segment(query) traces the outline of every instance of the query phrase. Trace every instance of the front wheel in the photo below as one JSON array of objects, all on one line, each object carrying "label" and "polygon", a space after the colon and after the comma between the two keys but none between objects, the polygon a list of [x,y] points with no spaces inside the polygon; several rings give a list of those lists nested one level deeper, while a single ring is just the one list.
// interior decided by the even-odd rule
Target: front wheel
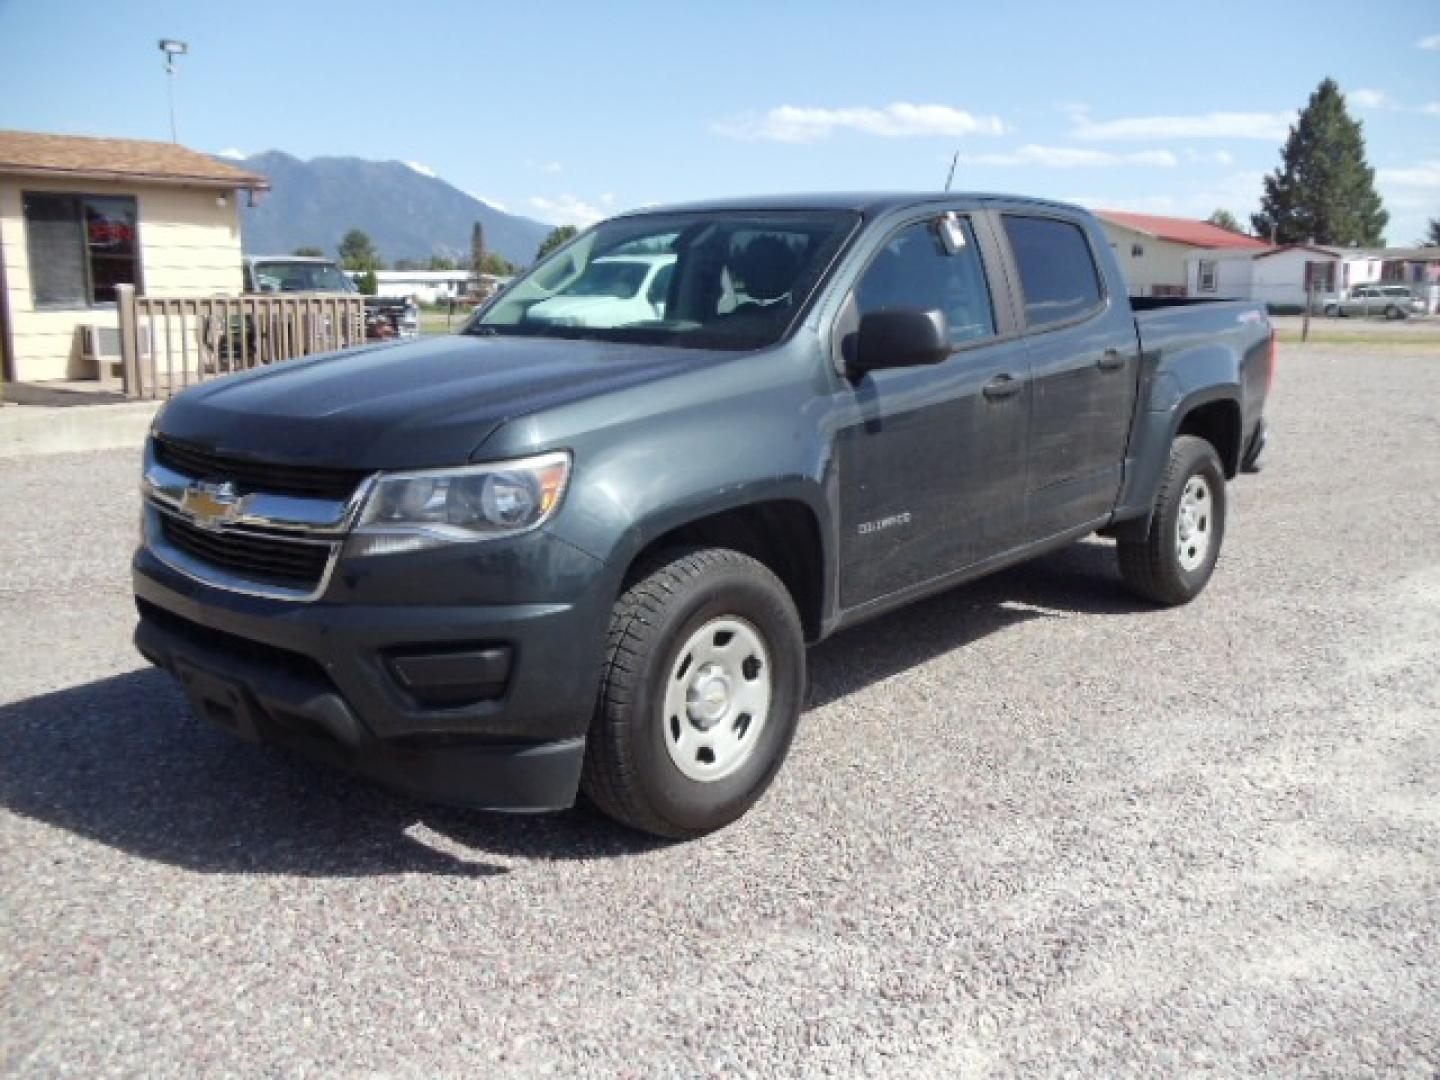
[{"label": "front wheel", "polygon": [[1141,597],[1168,606],[1183,604],[1197,597],[1209,581],[1217,561],[1225,529],[1227,496],[1224,472],[1216,450],[1207,440],[1182,434],[1173,441],[1167,468],[1156,497],[1147,534],[1142,539],[1120,540],[1117,545],[1121,574],[1127,586]]},{"label": "front wheel", "polygon": [[1386,320],[1398,320],[1405,317],[1404,312],[1398,306],[1392,305],[1386,308],[1384,313]]},{"label": "front wheel", "polygon": [[692,837],[714,831],[738,819],[760,798],[782,765],[798,722],[805,680],[804,640],[799,617],[784,585],[760,562],[729,549],[708,548],[676,552],[656,563],[626,590],[613,610],[599,701],[587,742],[582,781],[583,792],[607,815],[635,829],[670,838]]}]

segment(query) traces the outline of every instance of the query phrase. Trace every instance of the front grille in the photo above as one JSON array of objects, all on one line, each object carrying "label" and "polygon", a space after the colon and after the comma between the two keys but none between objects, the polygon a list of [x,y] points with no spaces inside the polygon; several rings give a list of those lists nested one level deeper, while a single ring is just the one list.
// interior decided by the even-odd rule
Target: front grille
[{"label": "front grille", "polygon": [[202,529],[185,520],[163,512],[158,514],[162,535],[172,546],[197,559],[248,580],[310,592],[319,587],[330,555],[330,545],[233,530],[213,531]]},{"label": "front grille", "polygon": [[341,500],[349,499],[367,473],[362,471],[269,463],[225,456],[190,445],[158,437],[154,445],[156,458],[162,464],[178,473],[206,481],[232,481],[242,495],[257,492]]}]

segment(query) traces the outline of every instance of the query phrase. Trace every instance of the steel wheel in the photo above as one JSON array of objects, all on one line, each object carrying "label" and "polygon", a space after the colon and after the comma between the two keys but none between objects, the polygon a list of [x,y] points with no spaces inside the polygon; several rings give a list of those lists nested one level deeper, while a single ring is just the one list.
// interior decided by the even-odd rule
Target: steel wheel
[{"label": "steel wheel", "polygon": [[1204,563],[1210,548],[1213,513],[1213,499],[1208,482],[1203,475],[1195,474],[1187,479],[1182,493],[1177,520],[1177,552],[1179,563],[1186,571],[1193,572]]},{"label": "steel wheel", "polygon": [[709,783],[726,778],[742,767],[756,747],[769,715],[772,693],[770,656],[760,632],[751,623],[736,617],[726,616],[712,619],[696,630],[677,652],[668,678],[664,700],[664,732],[666,748],[673,763],[688,779]]}]

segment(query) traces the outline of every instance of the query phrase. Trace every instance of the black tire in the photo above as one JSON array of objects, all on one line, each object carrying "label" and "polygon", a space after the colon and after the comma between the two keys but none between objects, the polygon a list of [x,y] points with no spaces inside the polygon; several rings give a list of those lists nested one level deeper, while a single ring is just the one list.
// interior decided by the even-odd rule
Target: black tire
[{"label": "black tire", "polygon": [[[739,818],[761,797],[784,761],[799,719],[805,682],[805,647],[800,619],[786,587],[760,562],[727,548],[676,550],[649,565],[617,601],[612,615],[597,710],[588,736],[581,789],[603,813],[637,830],[669,838],[690,838],[719,829]],[[770,704],[751,744],[731,775],[700,781],[682,773],[669,747],[672,718],[665,716],[665,695],[681,649],[711,621],[724,616],[741,620],[758,635],[769,658]],[[688,716],[674,719],[689,724]]]},{"label": "black tire", "polygon": [[1338,309],[1336,305],[1331,304],[1325,306],[1323,309],[1323,314],[1327,317],[1337,317]]},{"label": "black tire", "polygon": [[[1224,471],[1216,450],[1207,440],[1183,434],[1174,440],[1152,513],[1148,533],[1143,539],[1121,540],[1116,544],[1122,578],[1128,587],[1142,598],[1167,606],[1183,605],[1196,597],[1206,586],[1214,570],[1224,536],[1227,502]],[[1203,505],[1207,544],[1203,559],[1188,569],[1182,560],[1180,522],[1186,487],[1192,477],[1202,478],[1207,491]]]},{"label": "black tire", "polygon": [[1397,306],[1391,305],[1386,308],[1384,313],[1386,320],[1398,320],[1404,317],[1404,313]]}]

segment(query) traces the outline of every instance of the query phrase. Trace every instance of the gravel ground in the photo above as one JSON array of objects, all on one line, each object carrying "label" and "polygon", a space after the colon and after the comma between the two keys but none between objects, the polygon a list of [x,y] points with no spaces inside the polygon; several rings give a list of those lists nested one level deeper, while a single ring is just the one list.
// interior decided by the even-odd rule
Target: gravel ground
[{"label": "gravel ground", "polygon": [[132,654],[125,560],[134,532],[136,454],[116,452],[0,462],[0,1070],[13,1074],[770,1075],[1244,1074],[1437,1074],[1440,1040],[1440,353],[1284,348],[1267,471],[1235,488],[1228,546],[1210,591],[1183,611],[1146,611],[1119,592],[1108,546],[1094,541],[859,628],[812,651],[810,704],[788,765],[764,802],[741,824],[701,842],[665,846],[630,835],[587,812],[512,818],[429,808],[198,726],[169,682]]}]

